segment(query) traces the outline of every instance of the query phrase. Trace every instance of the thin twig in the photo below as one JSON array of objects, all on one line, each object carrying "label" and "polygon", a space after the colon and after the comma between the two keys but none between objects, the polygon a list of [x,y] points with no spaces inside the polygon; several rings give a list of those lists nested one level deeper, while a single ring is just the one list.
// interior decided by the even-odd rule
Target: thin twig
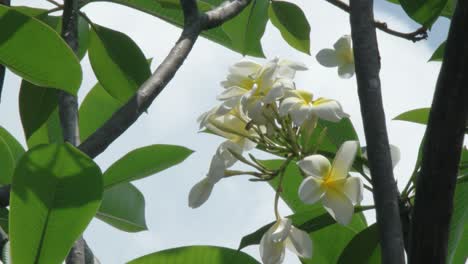
[{"label": "thin twig", "polygon": [[[427,30],[424,26],[418,29],[413,32],[406,33],[397,31],[392,29],[388,27],[387,23],[379,21],[374,20],[373,23],[375,27],[382,31],[394,36],[409,40],[415,42],[425,39],[428,37]],[[350,6],[340,0],[324,0],[346,12],[350,13]]]}]

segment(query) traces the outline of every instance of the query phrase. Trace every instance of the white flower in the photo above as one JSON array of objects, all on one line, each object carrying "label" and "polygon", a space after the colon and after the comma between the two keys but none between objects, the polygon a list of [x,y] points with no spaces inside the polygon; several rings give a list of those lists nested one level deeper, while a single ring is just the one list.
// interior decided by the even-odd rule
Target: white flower
[{"label": "white flower", "polygon": [[312,242],[308,234],[301,230],[296,228],[291,224],[291,220],[283,218],[277,221],[262,237],[260,244],[260,254],[264,264],[278,264],[282,263],[285,255],[285,249],[286,247],[298,256],[302,258],[312,258]]},{"label": "white flower", "polygon": [[290,114],[295,124],[299,126],[313,115],[315,115],[322,119],[333,122],[337,122],[344,118],[349,117],[349,115],[344,112],[339,102],[330,99],[320,98],[313,100],[313,96],[310,92],[302,90],[292,90],[287,92],[286,97],[281,101],[279,111],[280,115],[283,116]]},{"label": "white flower", "polygon": [[193,186],[189,194],[189,207],[193,208],[197,208],[207,201],[210,195],[215,184],[223,178],[225,174],[225,170],[233,165],[237,160],[231,152],[242,153],[242,150],[239,145],[235,143],[228,140],[222,143],[218,148],[216,152],[211,161],[209,170],[206,176],[200,181]]},{"label": "white flower", "polygon": [[351,38],[349,35],[343,35],[334,45],[334,49],[324,49],[319,52],[316,56],[317,61],[322,65],[326,67],[338,67],[338,75],[342,78],[351,78],[354,74],[355,70],[354,57]]},{"label": "white flower", "polygon": [[312,155],[305,158],[297,163],[304,173],[308,176],[301,184],[299,188],[299,196],[302,201],[308,204],[312,204],[320,200],[324,207],[337,222],[343,225],[348,224],[351,220],[354,210],[354,205],[358,204],[362,201],[363,185],[359,177],[347,177],[354,160],[357,150],[359,146],[357,141],[347,141],[341,146],[336,155],[332,166],[325,156],[317,155]]}]

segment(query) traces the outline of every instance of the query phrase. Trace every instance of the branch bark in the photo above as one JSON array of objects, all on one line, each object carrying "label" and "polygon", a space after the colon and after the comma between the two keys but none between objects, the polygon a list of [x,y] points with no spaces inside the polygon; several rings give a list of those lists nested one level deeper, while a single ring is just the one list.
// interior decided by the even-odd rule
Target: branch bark
[{"label": "branch bark", "polygon": [[393,176],[393,172],[381,93],[381,88],[379,76],[380,66],[380,59],[374,22],[373,5],[373,0],[350,0],[350,20],[355,60],[355,64],[359,98],[360,102],[368,153],[369,166],[374,189],[373,193],[376,209],[382,253],[382,263],[395,264],[404,263],[404,245],[399,210],[397,186]]},{"label": "branch bark", "polygon": [[[392,29],[388,27],[387,23],[379,21],[373,20],[373,23],[375,27],[382,31],[394,36],[412,41],[412,42],[416,42],[425,39],[427,39],[428,36],[426,28],[422,27],[412,32],[406,33],[397,31]],[[346,12],[350,13],[350,6],[340,0],[324,0]]]},{"label": "branch bark", "polygon": [[458,1],[454,14],[452,18],[443,61],[436,86],[425,137],[426,138],[423,149],[423,156],[420,173],[416,180],[416,197],[411,226],[409,263],[446,263],[450,221],[453,210],[453,199],[464,135],[468,114],[468,1]]},{"label": "branch bark", "polygon": [[151,104],[154,100],[167,85],[181,66],[189,54],[194,44],[202,30],[209,29],[220,25],[238,14],[249,4],[251,0],[231,0],[226,2],[219,7],[212,10],[204,14],[199,14],[198,10],[193,9],[197,6],[193,0],[181,0],[181,4],[184,11],[185,21],[182,33],[175,45],[164,60],[158,67],[151,77],[139,88],[135,95],[110,118],[104,125],[99,128],[80,145],[79,149],[93,158],[97,156],[105,150],[109,145],[129,128]]}]

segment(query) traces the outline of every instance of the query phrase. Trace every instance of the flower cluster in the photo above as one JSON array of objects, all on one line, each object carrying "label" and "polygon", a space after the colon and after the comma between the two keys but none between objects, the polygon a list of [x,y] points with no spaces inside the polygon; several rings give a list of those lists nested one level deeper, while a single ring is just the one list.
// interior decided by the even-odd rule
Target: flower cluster
[{"label": "flower cluster", "polygon": [[[219,104],[199,117],[200,129],[220,136],[226,139],[218,148],[212,159],[208,172],[204,178],[192,187],[189,196],[189,207],[197,208],[207,201],[214,187],[221,179],[237,175],[250,175],[255,177],[253,181],[268,181],[279,176],[279,184],[275,201],[275,209],[276,221],[261,239],[260,252],[264,263],[282,263],[286,247],[302,258],[312,258],[312,243],[309,234],[293,226],[291,220],[280,216],[277,205],[282,183],[288,180],[284,172],[289,163],[295,161],[301,172],[304,179],[298,190],[298,196],[305,204],[312,204],[320,201],[323,206],[338,223],[345,225],[349,223],[354,212],[354,206],[361,202],[363,186],[360,178],[349,176],[349,172],[359,147],[358,142],[352,141],[345,142],[339,149],[332,164],[326,157],[319,154],[318,149],[327,129],[317,130],[317,124],[320,119],[332,122],[337,122],[348,117],[337,100],[314,96],[310,91],[297,89],[294,79],[297,72],[307,70],[305,64],[276,58],[263,65],[250,61],[241,61],[232,66],[226,79],[221,84],[224,89],[218,96]],[[280,168],[271,170],[249,153],[249,159],[242,154],[254,148],[286,158]],[[248,165],[254,169],[253,171],[238,171],[229,169],[238,161]]]}]

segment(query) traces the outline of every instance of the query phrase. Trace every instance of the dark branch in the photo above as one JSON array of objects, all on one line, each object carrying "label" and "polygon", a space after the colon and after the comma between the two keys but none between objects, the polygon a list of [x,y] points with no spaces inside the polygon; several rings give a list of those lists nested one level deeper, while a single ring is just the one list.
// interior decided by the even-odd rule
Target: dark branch
[{"label": "dark branch", "polygon": [[410,263],[446,263],[450,221],[453,210],[453,199],[457,176],[458,167],[461,153],[468,114],[468,1],[459,1],[452,18],[443,61],[436,86],[425,137],[425,141],[423,149],[423,156],[420,173],[416,180],[416,195],[411,227],[409,259]]},{"label": "dark branch", "polygon": [[181,0],[181,5],[184,10],[185,20],[183,32],[175,45],[164,60],[149,79],[140,87],[135,95],[123,106],[102,126],[85,141],[78,148],[91,157],[95,157],[104,151],[109,145],[129,128],[151,104],[174,76],[189,54],[193,46],[201,31],[221,24],[230,19],[242,11],[245,6],[251,1],[249,0],[232,0],[213,10],[205,14],[200,15],[193,0]]},{"label": "dark branch", "polygon": [[[405,33],[394,30],[389,28],[387,24],[388,23],[373,20],[372,22],[376,28],[391,35],[405,39],[415,42],[425,39],[428,37],[427,30],[426,28],[422,27],[413,32]],[[326,1],[335,6],[341,9],[346,12],[350,13],[350,6],[340,0],[326,0]]]},{"label": "dark branch", "polygon": [[353,42],[358,92],[360,102],[368,153],[369,166],[371,173],[374,190],[373,194],[376,208],[382,254],[382,264],[397,264],[404,263],[404,247],[402,231],[400,220],[397,186],[393,176],[393,171],[382,100],[379,75],[380,67],[380,58],[373,15],[373,0],[350,0],[350,18],[352,38]]}]

